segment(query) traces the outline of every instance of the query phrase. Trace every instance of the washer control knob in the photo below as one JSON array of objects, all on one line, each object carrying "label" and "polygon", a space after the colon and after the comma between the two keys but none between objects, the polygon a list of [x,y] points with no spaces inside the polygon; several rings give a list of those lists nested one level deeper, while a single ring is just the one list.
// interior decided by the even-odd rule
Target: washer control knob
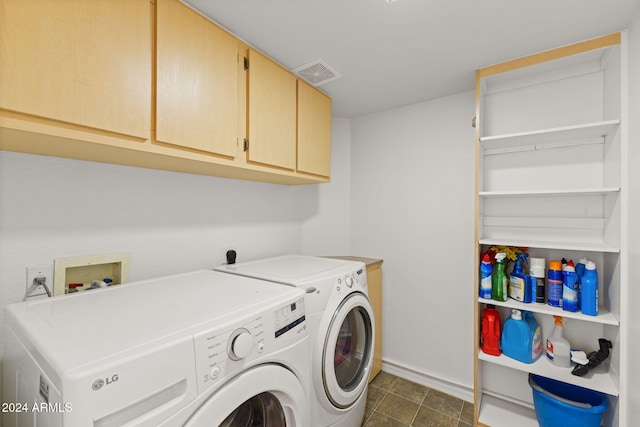
[{"label": "washer control knob", "polygon": [[245,328],[241,328],[233,332],[230,337],[228,343],[228,353],[229,357],[233,360],[240,360],[246,358],[250,354],[253,347],[253,337],[249,331]]},{"label": "washer control knob", "polygon": [[353,278],[351,276],[347,276],[345,279],[345,282],[347,286],[351,288],[353,285]]}]

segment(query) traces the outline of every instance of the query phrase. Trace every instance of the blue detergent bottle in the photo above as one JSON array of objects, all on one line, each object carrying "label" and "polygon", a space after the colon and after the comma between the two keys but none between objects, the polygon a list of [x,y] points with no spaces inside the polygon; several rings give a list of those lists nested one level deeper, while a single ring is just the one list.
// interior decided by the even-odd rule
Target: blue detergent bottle
[{"label": "blue detergent bottle", "polygon": [[510,276],[508,290],[509,288],[509,297],[518,301],[526,303],[530,303],[532,294],[531,277],[524,272],[524,264],[528,264],[528,259],[527,261],[528,254],[524,253],[519,253],[517,257],[515,266]]},{"label": "blue detergent bottle", "polygon": [[530,312],[514,309],[510,318],[505,321],[501,337],[501,345],[503,353],[507,356],[526,364],[530,364],[536,361],[542,353],[541,336],[540,328],[534,317]]}]

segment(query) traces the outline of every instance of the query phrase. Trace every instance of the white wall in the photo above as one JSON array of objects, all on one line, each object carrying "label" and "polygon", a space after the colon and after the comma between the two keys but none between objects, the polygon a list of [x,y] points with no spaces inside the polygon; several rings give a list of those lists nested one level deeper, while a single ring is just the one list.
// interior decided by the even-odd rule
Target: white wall
[{"label": "white wall", "polygon": [[302,186],[304,206],[303,214],[304,220],[302,230],[302,252],[311,255],[350,255],[350,213],[351,209],[350,192],[350,168],[351,150],[350,146],[351,130],[351,120],[334,118],[332,122],[332,173],[330,185]]},{"label": "white wall", "polygon": [[351,181],[352,211],[351,221],[353,254],[383,259],[383,362],[410,371],[427,380],[435,379],[469,388],[473,386],[473,315],[472,310],[473,270],[468,266],[473,259],[474,189],[474,131],[470,123],[475,113],[474,92],[466,93],[357,118],[352,121]]},{"label": "white wall", "polygon": [[[221,248],[233,245],[238,249],[238,261],[288,253],[327,254],[349,254],[349,121],[337,119],[333,126],[333,183],[293,187],[121,166],[0,151],[0,306],[23,300],[26,287],[26,266],[52,264],[55,258],[84,255],[129,252],[131,256],[130,281],[214,266],[222,263]],[[0,321],[0,362],[3,354],[4,323]]]}]

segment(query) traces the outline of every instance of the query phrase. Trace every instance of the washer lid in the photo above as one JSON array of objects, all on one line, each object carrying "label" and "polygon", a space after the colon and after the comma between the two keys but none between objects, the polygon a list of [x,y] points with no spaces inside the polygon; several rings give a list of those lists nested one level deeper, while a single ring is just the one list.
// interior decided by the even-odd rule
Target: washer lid
[{"label": "washer lid", "polygon": [[353,261],[298,255],[286,255],[282,256],[216,267],[216,270],[251,277],[297,286],[310,282],[349,273],[360,268],[365,268],[363,263]]},{"label": "washer lid", "polygon": [[116,355],[123,356],[126,352],[141,351],[146,347],[172,342],[210,326],[242,322],[258,313],[275,308],[291,299],[302,298],[304,294],[301,290],[263,281],[204,270],[194,272],[120,285],[102,289],[10,305],[5,308],[6,323],[21,339],[37,350],[37,354],[47,363],[62,371],[73,369]]}]

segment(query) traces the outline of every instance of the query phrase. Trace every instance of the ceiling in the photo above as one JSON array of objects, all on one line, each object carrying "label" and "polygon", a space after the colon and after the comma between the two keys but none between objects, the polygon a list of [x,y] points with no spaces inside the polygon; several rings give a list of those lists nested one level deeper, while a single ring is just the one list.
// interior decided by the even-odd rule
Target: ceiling
[{"label": "ceiling", "polygon": [[319,87],[333,98],[333,116],[348,118],[472,90],[475,84],[474,69],[625,29],[634,13],[640,12],[640,0],[398,0],[391,2],[384,0],[182,0],[249,44],[265,53],[290,70],[321,59],[343,76]]}]

